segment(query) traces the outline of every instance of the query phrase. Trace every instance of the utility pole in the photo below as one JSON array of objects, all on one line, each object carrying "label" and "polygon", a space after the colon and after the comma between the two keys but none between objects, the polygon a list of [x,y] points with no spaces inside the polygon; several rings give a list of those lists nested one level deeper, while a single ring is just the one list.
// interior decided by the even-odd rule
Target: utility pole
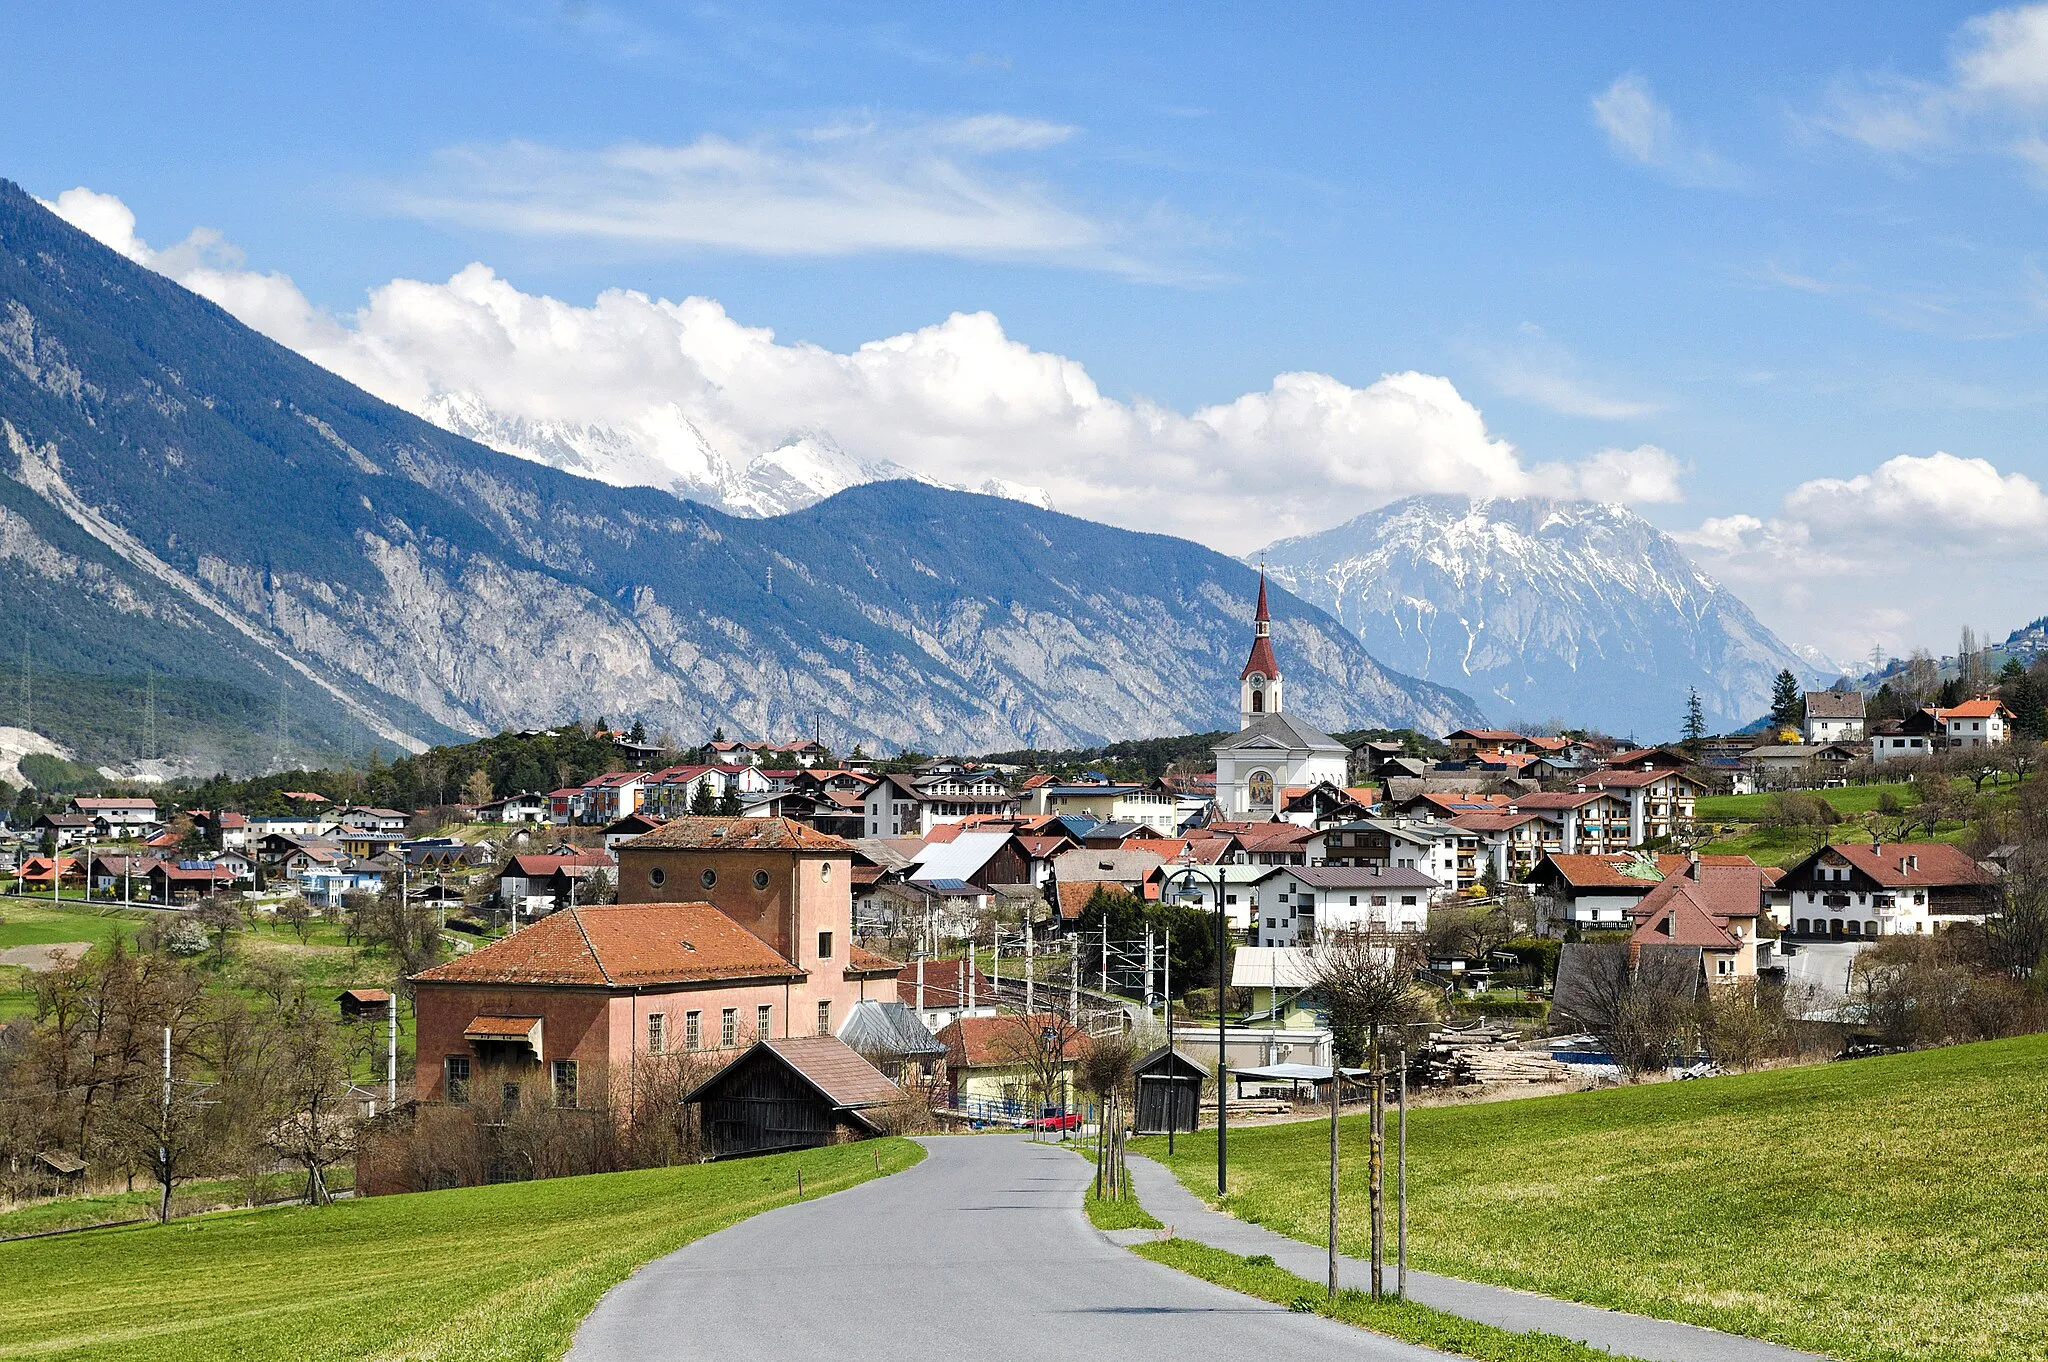
[{"label": "utility pole", "polygon": [[921,1024],[925,1008],[925,954],[920,950],[916,963],[916,980],[915,993],[916,1007]]},{"label": "utility pole", "polygon": [[[1105,915],[1102,927],[1101,984],[1102,991],[1106,994],[1110,991],[1109,980],[1109,956],[1108,919]],[[1076,961],[1078,968],[1078,951]]]},{"label": "utility pole", "polygon": [[1026,1002],[1025,1013],[1027,1017],[1035,1015],[1035,943],[1033,933],[1033,924],[1027,907],[1024,920],[1025,952],[1025,976]]},{"label": "utility pole", "polygon": [[1143,1003],[1149,1018],[1154,998],[1153,986],[1154,976],[1153,928],[1148,924],[1145,936],[1145,956],[1143,998]]},{"label": "utility pole", "polygon": [[168,1148],[172,1090],[172,1029],[167,1024],[164,1028],[162,1063],[163,1073],[158,1154],[158,1167],[162,1185],[159,1218],[161,1223],[168,1223],[172,1182]]},{"label": "utility pole", "polygon": [[1338,1290],[1339,1168],[1339,1123],[1342,1073],[1333,1039],[1331,1055],[1332,1064],[1329,1131],[1329,1179],[1327,1281],[1328,1296],[1333,1300]]},{"label": "utility pole", "polygon": [[1404,1028],[1399,1058],[1401,1068],[1397,1102],[1397,1297],[1406,1300],[1407,1266],[1406,1161],[1406,1105],[1408,1081],[1407,1034]]},{"label": "utility pole", "polygon": [[397,992],[395,986],[387,999],[387,1013],[389,1028],[387,1059],[387,1111],[396,1108],[398,1031]]}]

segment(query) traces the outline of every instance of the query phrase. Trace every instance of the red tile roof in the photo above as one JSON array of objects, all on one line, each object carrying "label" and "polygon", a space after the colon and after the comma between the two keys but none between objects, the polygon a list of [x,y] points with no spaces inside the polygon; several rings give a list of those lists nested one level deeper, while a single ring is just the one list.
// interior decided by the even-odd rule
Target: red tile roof
[{"label": "red tile roof", "polygon": [[900,962],[867,949],[857,944],[850,944],[848,962],[845,973],[849,976],[885,977],[890,974],[899,972],[906,967]]},{"label": "red tile roof", "polygon": [[1832,845],[1829,849],[1887,888],[1922,888],[1987,885],[1994,878],[1958,847],[1940,843],[1871,845],[1866,843]]},{"label": "red tile roof", "polygon": [[501,940],[413,976],[422,983],[609,986],[622,987],[751,979],[796,979],[803,973],[766,943],[706,903],[596,906],[557,912]]},{"label": "red tile roof", "polygon": [[1693,896],[1693,887],[1688,882],[1666,881],[1676,887],[1660,906],[1650,912],[1632,934],[1632,941],[1637,944],[1698,947],[1718,951],[1734,951],[1740,945]]},{"label": "red tile roof", "polygon": [[659,829],[634,840],[632,849],[666,848],[700,850],[742,849],[836,851],[851,853],[853,848],[848,842],[787,818],[702,817],[677,817]]},{"label": "red tile roof", "polygon": [[2009,711],[1999,700],[1992,698],[1976,698],[1945,709],[1934,709],[1934,715],[1939,719],[1963,718],[1968,719],[1986,719],[1999,715],[2009,715]]},{"label": "red tile roof", "polygon": [[1063,920],[1072,921],[1078,920],[1097,890],[1105,889],[1126,894],[1130,892],[1125,886],[1113,881],[1087,880],[1059,881],[1056,886],[1060,913]]},{"label": "red tile roof", "polygon": [[949,1066],[956,1068],[1014,1067],[1025,1061],[1022,1057],[1040,1046],[1043,1029],[1050,1027],[1065,1038],[1065,1056],[1070,1063],[1086,1053],[1087,1035],[1053,1013],[1028,1016],[1009,1015],[958,1019],[941,1030],[937,1038],[949,1048]]},{"label": "red tile roof", "polygon": [[[966,983],[968,969],[973,969],[973,991],[977,1006],[995,1004],[993,990],[987,975],[961,957],[929,959],[923,963],[924,1001],[927,1008],[953,1009],[965,1005],[968,989]],[[918,987],[918,968],[915,962],[904,966],[897,978],[899,1000],[907,1004],[916,1006]]]}]

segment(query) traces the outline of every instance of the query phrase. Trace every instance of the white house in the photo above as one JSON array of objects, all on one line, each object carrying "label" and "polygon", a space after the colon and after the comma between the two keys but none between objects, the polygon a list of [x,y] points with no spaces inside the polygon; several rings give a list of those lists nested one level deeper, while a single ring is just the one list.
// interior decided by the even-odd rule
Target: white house
[{"label": "white house", "polygon": [[1442,890],[1455,892],[1479,880],[1479,834],[1440,820],[1398,817],[1358,820],[1325,830],[1325,859],[1330,866],[1417,870],[1430,877]]},{"label": "white house", "polygon": [[2012,715],[1996,698],[1980,697],[1951,708],[1933,710],[1934,717],[1941,725],[1949,748],[1969,748],[2001,745],[2009,741]]},{"label": "white house", "polygon": [[1273,868],[1255,882],[1258,919],[1256,943],[1265,946],[1312,945],[1319,934],[1344,931],[1419,932],[1425,927],[1430,903],[1444,892],[1438,881],[1420,870],[1405,868],[1303,866]]},{"label": "white house", "polygon": [[889,775],[876,780],[862,796],[862,816],[866,837],[927,837],[936,825],[961,822],[974,817],[997,817],[1015,815],[1018,802],[998,773],[992,769],[968,770],[953,768],[917,776]]},{"label": "white house", "polygon": [[1807,692],[1804,697],[1805,722],[1804,735],[1806,744],[1851,743],[1861,742],[1865,736],[1865,707],[1863,694],[1858,691],[1823,690]]},{"label": "white house", "polygon": [[1958,922],[1981,923],[1992,909],[1993,876],[1958,847],[1945,844],[1856,843],[1827,846],[1785,872],[1779,887],[1789,891],[1789,934],[1796,937],[1856,940],[1896,934],[1927,934]]}]

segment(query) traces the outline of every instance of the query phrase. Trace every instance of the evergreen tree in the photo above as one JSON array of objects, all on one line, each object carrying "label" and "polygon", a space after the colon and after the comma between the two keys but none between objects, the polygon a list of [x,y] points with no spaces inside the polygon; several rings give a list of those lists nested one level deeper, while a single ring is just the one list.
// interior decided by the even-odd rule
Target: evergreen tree
[{"label": "evergreen tree", "polygon": [[1701,698],[1696,688],[1689,686],[1683,730],[1686,743],[1696,749],[1701,740],[1706,736],[1707,727]]},{"label": "evergreen tree", "polygon": [[1780,671],[1773,683],[1771,721],[1776,728],[1795,728],[1803,725],[1804,707],[1800,684],[1793,674],[1788,669]]},{"label": "evergreen tree", "polygon": [[700,780],[697,786],[690,805],[690,814],[697,816],[710,816],[716,811],[717,803],[711,791],[709,780]]},{"label": "evergreen tree", "polygon": [[729,786],[724,793],[719,802],[717,811],[719,815],[728,817],[739,816],[742,812],[742,805],[736,788]]},{"label": "evergreen tree", "polygon": [[646,742],[646,731],[643,722],[636,717],[627,735],[628,741],[636,744]]}]

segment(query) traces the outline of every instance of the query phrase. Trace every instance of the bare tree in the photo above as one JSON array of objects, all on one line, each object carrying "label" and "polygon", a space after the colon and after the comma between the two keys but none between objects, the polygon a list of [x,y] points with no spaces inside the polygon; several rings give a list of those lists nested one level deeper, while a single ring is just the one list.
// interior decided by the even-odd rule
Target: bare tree
[{"label": "bare tree", "polygon": [[1128,1193],[1124,1154],[1126,1115],[1125,1102],[1132,1083],[1139,1054],[1135,1038],[1125,1033],[1094,1038],[1087,1044],[1078,1066],[1078,1076],[1081,1087],[1096,1097],[1099,1110],[1095,1192],[1098,1198],[1119,1199]]},{"label": "bare tree", "polygon": [[1431,997],[1417,985],[1418,949],[1409,939],[1378,931],[1329,935],[1316,946],[1310,961],[1315,990],[1327,1008],[1333,1033],[1332,1114],[1330,1186],[1330,1289],[1334,1295],[1338,1194],[1338,1148],[1336,1124],[1342,1067],[1365,1062],[1370,1086],[1370,1142],[1369,1177],[1371,1245],[1371,1291],[1375,1299],[1382,1294],[1384,1262],[1385,1083],[1381,1063],[1381,1037],[1386,1030],[1408,1026],[1431,1016]]}]

